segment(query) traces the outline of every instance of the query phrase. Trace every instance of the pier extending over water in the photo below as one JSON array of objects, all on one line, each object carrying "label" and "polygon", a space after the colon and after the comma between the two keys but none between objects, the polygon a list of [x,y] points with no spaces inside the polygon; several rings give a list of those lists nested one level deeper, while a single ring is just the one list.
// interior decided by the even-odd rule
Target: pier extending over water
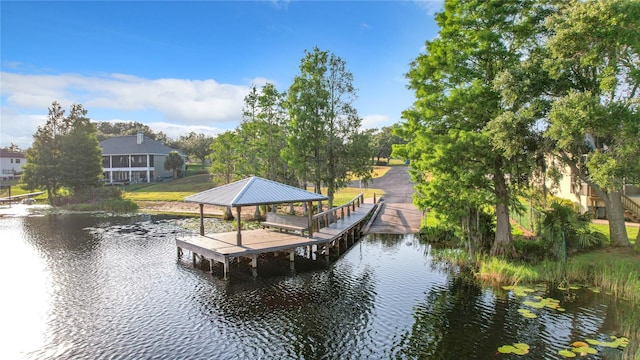
[{"label": "pier extending over water", "polygon": [[288,252],[292,267],[297,249],[302,247],[309,258],[313,259],[322,254],[328,262],[330,255],[339,255],[350,247],[362,234],[362,229],[365,223],[369,219],[378,205],[374,203],[365,204],[362,193],[349,203],[312,216],[312,229],[310,236],[305,236],[275,227],[242,231],[242,244],[237,244],[237,232],[231,232],[181,236],[176,238],[178,256],[182,256],[185,249],[190,251],[194,265],[198,262],[208,261],[210,269],[213,273],[215,263],[223,263],[223,275],[226,280],[228,276],[230,263],[233,259],[249,258],[254,275],[257,274],[258,257],[262,254],[281,252]]},{"label": "pier extending over water", "polygon": [[[185,202],[198,203],[200,208],[200,233],[176,237],[177,252],[179,257],[183,255],[183,250],[191,251],[194,266],[199,258],[201,263],[208,262],[211,271],[216,263],[222,263],[224,279],[228,276],[230,262],[234,259],[250,258],[253,274],[257,274],[258,255],[280,252],[288,252],[290,261],[293,267],[296,249],[303,247],[311,259],[323,253],[328,261],[332,252],[345,250],[361,236],[363,224],[371,215],[377,206],[375,198],[371,204],[364,204],[364,196],[361,192],[347,204],[313,215],[313,202],[327,200],[326,196],[259,177],[251,177],[239,181],[204,191],[185,198]],[[203,209],[205,205],[223,206],[237,209],[237,232],[207,234],[203,223]],[[261,223],[262,229],[242,231],[241,216],[241,207],[270,205],[272,212],[268,213],[266,221]],[[291,210],[294,203],[305,204],[305,216],[297,216],[290,214],[277,214],[275,204],[288,204]]]}]

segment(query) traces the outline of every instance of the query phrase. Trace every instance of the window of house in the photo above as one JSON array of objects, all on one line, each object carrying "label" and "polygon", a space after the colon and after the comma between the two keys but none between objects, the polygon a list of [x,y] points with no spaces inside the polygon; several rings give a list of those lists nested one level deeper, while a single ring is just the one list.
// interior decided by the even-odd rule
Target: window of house
[{"label": "window of house", "polygon": [[13,164],[14,163],[14,159],[10,159],[10,163]]},{"label": "window of house", "polygon": [[18,164],[20,163],[20,159],[16,159],[15,163]]}]

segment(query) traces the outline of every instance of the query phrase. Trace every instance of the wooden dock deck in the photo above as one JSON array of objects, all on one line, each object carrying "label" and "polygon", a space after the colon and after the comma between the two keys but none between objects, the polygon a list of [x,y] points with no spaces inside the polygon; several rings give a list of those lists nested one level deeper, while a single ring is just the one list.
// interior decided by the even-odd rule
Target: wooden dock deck
[{"label": "wooden dock deck", "polygon": [[[316,252],[323,252],[328,259],[330,252],[346,248],[360,236],[361,228],[377,206],[377,204],[366,204],[358,202],[358,207],[350,205],[346,215],[344,210],[346,206],[330,210],[336,220],[328,225],[315,230],[310,238],[293,233],[283,232],[273,229],[259,229],[242,231],[242,244],[237,246],[237,232],[231,232],[181,236],[176,238],[176,243],[178,250],[178,256],[182,255],[183,249],[191,251],[195,265],[197,256],[208,260],[212,271],[214,261],[223,264],[224,278],[227,278],[230,260],[234,258],[245,257],[250,258],[254,273],[257,267],[257,258],[260,254],[284,251],[288,251],[290,255],[290,260],[294,261],[295,248],[308,247],[311,251],[315,245]],[[326,214],[315,215],[314,219],[326,218]]]}]

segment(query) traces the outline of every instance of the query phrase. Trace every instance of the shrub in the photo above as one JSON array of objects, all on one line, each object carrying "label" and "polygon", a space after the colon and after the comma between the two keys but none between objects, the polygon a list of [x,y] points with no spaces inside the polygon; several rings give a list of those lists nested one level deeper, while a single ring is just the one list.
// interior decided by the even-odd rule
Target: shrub
[{"label": "shrub", "polygon": [[542,261],[549,256],[550,252],[550,248],[546,242],[539,240],[534,240],[518,239],[513,241],[514,247],[517,255],[517,259],[524,261],[528,263],[537,263]]},{"label": "shrub", "polygon": [[425,240],[429,242],[452,243],[458,240],[453,230],[448,228],[440,227],[425,227],[421,228],[419,234],[421,239]]}]

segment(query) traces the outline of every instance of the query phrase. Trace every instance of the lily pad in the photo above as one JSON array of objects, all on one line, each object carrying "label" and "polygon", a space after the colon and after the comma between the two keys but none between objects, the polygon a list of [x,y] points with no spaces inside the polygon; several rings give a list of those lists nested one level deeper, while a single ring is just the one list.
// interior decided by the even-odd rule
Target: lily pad
[{"label": "lily pad", "polygon": [[599,345],[602,343],[598,340],[592,339],[585,339],[586,342],[591,345]]},{"label": "lily pad", "polygon": [[528,344],[524,343],[516,343],[512,345],[518,349],[529,350],[530,348],[530,346]]},{"label": "lily pad", "polygon": [[514,346],[510,345],[504,345],[498,348],[498,352],[505,354],[512,353],[517,349]]},{"label": "lily pad", "polygon": [[576,347],[589,347],[589,345],[585,342],[579,341],[577,341],[573,343],[572,342],[571,346]]},{"label": "lily pad", "polygon": [[592,348],[587,346],[585,347],[576,347],[572,348],[572,351],[581,355],[581,356],[585,356],[588,354],[597,354],[597,350],[594,348]]},{"label": "lily pad", "polygon": [[529,346],[528,344],[520,343],[515,343],[517,344],[509,345],[504,345],[498,348],[498,352],[505,354],[512,353],[518,355],[525,355],[529,353]]},{"label": "lily pad", "polygon": [[558,354],[568,358],[572,358],[578,356],[574,352],[564,349],[559,351]]}]

